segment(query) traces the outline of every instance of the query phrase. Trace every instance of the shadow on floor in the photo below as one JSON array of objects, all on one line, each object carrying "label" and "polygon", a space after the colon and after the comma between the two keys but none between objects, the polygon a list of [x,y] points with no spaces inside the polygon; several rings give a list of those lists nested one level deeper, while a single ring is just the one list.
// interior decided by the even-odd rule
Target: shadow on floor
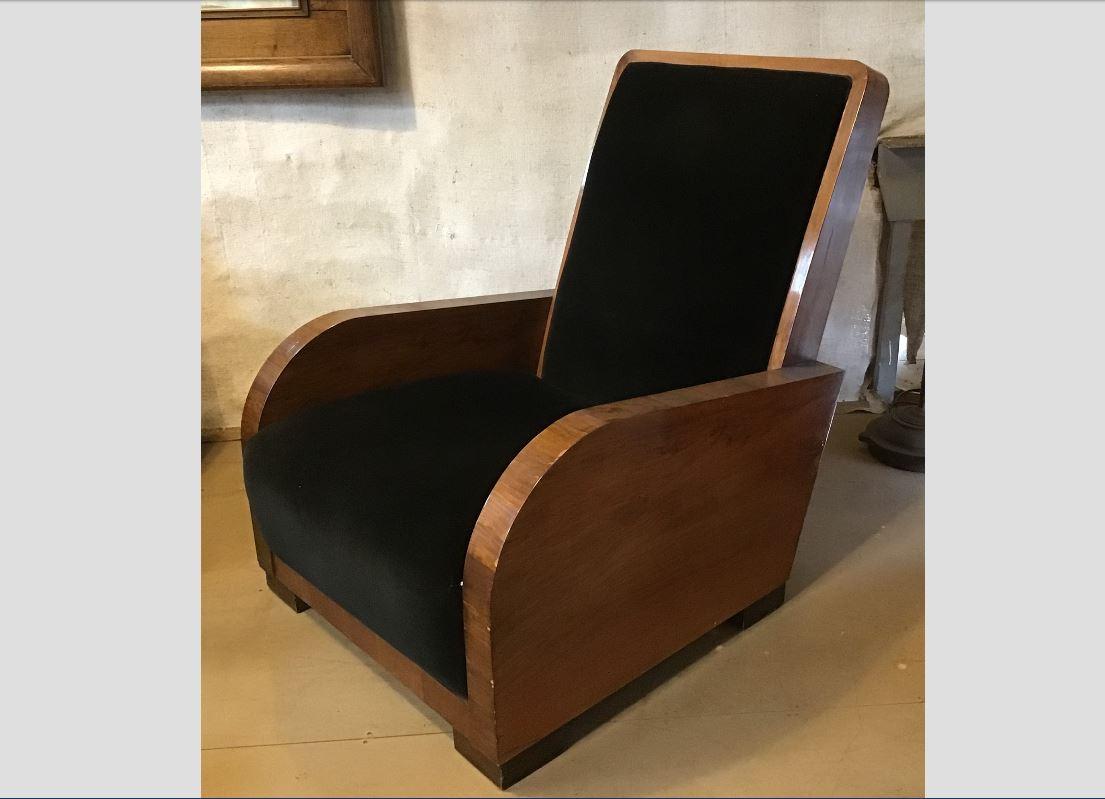
[{"label": "shadow on floor", "polygon": [[789,597],[795,596],[836,565],[911,505],[923,494],[924,475],[895,469],[878,462],[857,438],[874,416],[863,413],[839,414],[835,418],[807,514],[787,592]]}]

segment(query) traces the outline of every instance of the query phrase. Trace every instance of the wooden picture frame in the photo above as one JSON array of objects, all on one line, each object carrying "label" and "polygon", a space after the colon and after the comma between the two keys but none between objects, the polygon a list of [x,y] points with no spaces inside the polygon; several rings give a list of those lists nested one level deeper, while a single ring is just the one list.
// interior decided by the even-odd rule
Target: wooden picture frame
[{"label": "wooden picture frame", "polygon": [[[210,19],[251,18],[264,17],[308,17],[310,12],[309,0],[290,0],[295,5],[267,7],[263,6],[264,0],[258,0],[262,4],[258,7],[249,7],[203,8],[205,3],[201,1],[201,19]],[[218,5],[217,0],[213,0],[213,4]]]},{"label": "wooden picture frame", "polygon": [[201,87],[205,90],[295,88],[376,87],[384,85],[379,30],[379,12],[376,0],[302,0],[299,8],[277,14],[270,10],[233,10],[205,13],[201,23]]}]

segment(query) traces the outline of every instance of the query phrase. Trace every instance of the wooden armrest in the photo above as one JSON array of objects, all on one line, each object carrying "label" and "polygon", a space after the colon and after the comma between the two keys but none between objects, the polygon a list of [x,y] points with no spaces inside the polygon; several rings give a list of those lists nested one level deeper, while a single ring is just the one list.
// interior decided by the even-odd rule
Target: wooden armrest
[{"label": "wooden armrest", "polygon": [[553,291],[539,291],[336,311],[317,318],[296,330],[275,349],[261,368],[247,396],[240,429],[243,444],[262,427],[305,408],[350,396],[371,389],[471,370],[491,370],[535,372]]},{"label": "wooden armrest", "polygon": [[495,744],[500,758],[510,758],[786,581],[839,390],[841,371],[815,362],[585,409],[566,416],[537,436],[510,464],[484,506],[467,553],[463,583],[469,699],[498,718]]}]

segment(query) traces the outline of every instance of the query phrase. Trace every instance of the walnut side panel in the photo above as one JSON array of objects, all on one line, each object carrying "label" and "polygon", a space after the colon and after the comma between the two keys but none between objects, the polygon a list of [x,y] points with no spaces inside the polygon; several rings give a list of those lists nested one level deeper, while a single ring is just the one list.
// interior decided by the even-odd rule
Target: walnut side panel
[{"label": "walnut side panel", "polygon": [[535,371],[552,292],[544,291],[339,311],[325,315],[303,326],[282,342],[261,368],[246,399],[241,430],[243,444],[263,426],[314,405],[355,395],[366,390],[472,370]]},{"label": "walnut side panel", "polygon": [[839,370],[819,364],[776,370],[576,412],[545,431],[520,454],[497,485],[478,522],[465,569],[465,616],[469,666],[469,702],[496,720],[496,761],[504,762],[784,582],[789,574],[841,379]]}]

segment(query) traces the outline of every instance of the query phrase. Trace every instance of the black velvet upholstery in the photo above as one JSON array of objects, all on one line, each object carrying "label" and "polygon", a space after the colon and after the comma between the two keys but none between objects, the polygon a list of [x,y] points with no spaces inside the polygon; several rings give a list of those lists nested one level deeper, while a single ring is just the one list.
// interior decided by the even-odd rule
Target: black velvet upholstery
[{"label": "black velvet upholstery", "polygon": [[569,253],[559,282],[542,376],[562,390],[592,404],[662,391],[763,370],[767,362],[802,240],[850,88],[849,78],[822,74],[633,62],[625,69],[610,100],[591,159]]},{"label": "black velvet upholstery", "polygon": [[248,441],[243,452],[246,486],[254,518],[273,552],[358,619],[456,693],[466,693],[465,663],[460,583],[467,546],[477,518],[493,486],[514,456],[543,428],[576,407],[533,375],[469,373],[370,392],[307,411],[266,427]]}]

